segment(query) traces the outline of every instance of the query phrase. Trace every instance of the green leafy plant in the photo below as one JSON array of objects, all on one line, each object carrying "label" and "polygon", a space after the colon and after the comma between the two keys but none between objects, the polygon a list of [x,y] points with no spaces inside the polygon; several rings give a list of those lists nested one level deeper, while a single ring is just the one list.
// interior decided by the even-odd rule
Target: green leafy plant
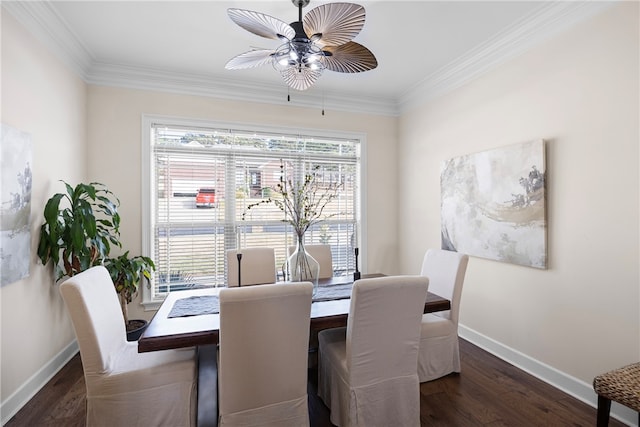
[{"label": "green leafy plant", "polygon": [[66,188],[66,193],[57,193],[47,201],[44,211],[44,221],[40,229],[40,237],[37,253],[44,266],[50,261],[54,264],[56,280],[66,276],[70,277],[93,266],[101,264],[108,255],[112,245],[120,247],[119,235],[120,217],[118,211],[119,199],[101,183],[94,182],[87,184],[80,183],[74,187],[63,181]]},{"label": "green leafy plant", "polygon": [[120,299],[121,307],[125,322],[125,325],[129,326],[129,322],[127,305],[137,294],[138,286],[142,279],[150,280],[152,273],[157,269],[152,259],[142,256],[129,257],[129,250],[123,254],[115,258],[108,258],[104,260],[104,266],[108,270]]}]

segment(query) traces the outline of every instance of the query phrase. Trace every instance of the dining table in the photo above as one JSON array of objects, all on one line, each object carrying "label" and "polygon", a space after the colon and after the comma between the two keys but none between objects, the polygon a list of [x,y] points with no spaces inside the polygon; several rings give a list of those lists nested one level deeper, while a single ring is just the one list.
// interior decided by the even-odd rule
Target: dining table
[{"label": "dining table", "polygon": [[[214,310],[202,311],[183,312],[176,315],[172,313],[174,306],[183,302],[198,301],[206,302],[209,306],[217,304],[217,296],[223,287],[176,291],[169,293],[149,323],[147,328],[138,341],[138,353],[146,352],[218,344],[220,321],[220,314]],[[353,275],[339,276],[319,280],[318,290],[311,307],[310,322],[311,331],[318,331],[324,329],[346,326],[350,305],[350,287],[353,283]],[[450,310],[450,300],[429,292],[425,302],[424,313]],[[334,289],[343,290],[342,294],[329,292],[326,297],[316,298],[324,291],[330,291]],[[361,278],[371,278],[385,276],[382,274],[363,274]]]},{"label": "dining table", "polygon": [[[197,349],[197,365],[198,373],[196,423],[197,427],[218,427],[217,355],[220,321],[218,294],[223,287],[211,287],[207,288],[183,290],[169,293],[149,323],[147,328],[138,341],[138,353],[193,347]],[[320,279],[313,298],[310,315],[310,367],[313,362],[311,356],[317,349],[317,332],[323,329],[346,326],[351,303],[350,297],[354,279],[353,275]],[[450,301],[438,295],[428,292],[424,307],[424,313],[450,310]],[[362,278],[384,277],[384,274],[363,274]]]}]

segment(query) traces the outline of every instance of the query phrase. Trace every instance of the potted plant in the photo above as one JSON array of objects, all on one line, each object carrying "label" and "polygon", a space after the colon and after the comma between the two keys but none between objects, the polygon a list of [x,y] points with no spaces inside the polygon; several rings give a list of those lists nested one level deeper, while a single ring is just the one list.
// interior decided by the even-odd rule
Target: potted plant
[{"label": "potted plant", "polygon": [[119,199],[101,183],[94,182],[87,184],[81,183],[73,187],[64,181],[67,193],[57,193],[47,201],[44,211],[44,221],[40,230],[40,237],[37,254],[44,265],[51,261],[54,265],[56,280],[72,276],[97,265],[103,265],[108,269],[120,298],[121,305],[128,333],[142,323],[142,331],[147,323],[143,320],[128,320],[127,303],[131,301],[137,290],[137,286],[143,277],[150,278],[156,266],[150,258],[139,256],[129,258],[128,252],[116,258],[108,258],[112,246],[121,247],[119,227],[120,219],[118,211]]},{"label": "potted plant", "polygon": [[100,265],[108,255],[112,245],[120,247],[119,235],[120,217],[118,211],[119,199],[102,184],[95,182],[87,184],[80,183],[74,187],[63,181],[66,188],[66,193],[57,193],[47,201],[44,211],[44,221],[40,229],[40,237],[37,253],[44,266],[50,261],[54,264],[56,280],[74,275],[96,265]]},{"label": "potted plant", "polygon": [[128,316],[128,303],[130,303],[137,293],[139,284],[143,278],[149,280],[153,271],[155,271],[155,264],[149,257],[141,256],[129,257],[129,250],[123,254],[115,258],[108,258],[104,260],[104,265],[109,272],[118,294],[127,332],[127,340],[132,341],[137,340],[147,326],[147,321],[138,319],[130,320]]}]

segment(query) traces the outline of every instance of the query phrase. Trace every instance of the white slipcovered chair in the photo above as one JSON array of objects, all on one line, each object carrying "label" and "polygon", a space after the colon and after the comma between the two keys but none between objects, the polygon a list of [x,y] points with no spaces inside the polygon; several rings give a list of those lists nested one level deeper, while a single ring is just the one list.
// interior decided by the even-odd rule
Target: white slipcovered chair
[{"label": "white slipcovered chair", "polygon": [[324,330],[319,333],[318,394],[331,411],[330,418],[332,423],[339,426],[420,426],[420,401],[419,382],[416,369],[420,332],[420,322],[427,294],[428,278],[419,276],[391,276],[359,280],[354,283],[347,327]]},{"label": "white slipcovered chair", "polygon": [[[320,267],[319,277],[320,279],[327,278],[331,278],[333,275],[333,271],[332,254],[330,245],[324,244],[317,244],[313,245],[304,245],[306,252],[318,262]],[[297,246],[289,246],[287,256],[290,256],[295,250]]]},{"label": "white slipcovered chair", "polygon": [[460,372],[460,363],[458,329],[459,309],[462,290],[468,262],[468,255],[456,252],[438,249],[429,249],[426,253],[422,264],[421,275],[429,277],[430,291],[451,301],[451,310],[445,311],[423,314],[418,365],[418,374],[421,382],[428,381],[439,378],[453,372]]},{"label": "white slipcovered chair", "polygon": [[241,286],[255,285],[260,284],[271,284],[276,282],[276,276],[275,253],[273,248],[263,247],[256,247],[252,248],[245,248],[241,250],[227,250],[227,272],[228,278],[227,287],[238,287],[238,263],[237,254],[242,252],[242,258],[240,262],[241,268]]},{"label": "white slipcovered chair", "polygon": [[86,385],[86,426],[195,426],[197,394],[197,366],[195,350],[173,350],[138,353],[137,342],[127,342],[124,321],[117,294],[108,272],[102,265],[89,269],[70,278],[60,285],[60,290],[71,318],[79,346]]},{"label": "white slipcovered chair", "polygon": [[308,282],[298,282],[222,289],[219,296],[220,300],[219,362],[218,371],[219,421],[220,426],[309,426],[307,398],[307,354],[312,293],[313,285]]}]

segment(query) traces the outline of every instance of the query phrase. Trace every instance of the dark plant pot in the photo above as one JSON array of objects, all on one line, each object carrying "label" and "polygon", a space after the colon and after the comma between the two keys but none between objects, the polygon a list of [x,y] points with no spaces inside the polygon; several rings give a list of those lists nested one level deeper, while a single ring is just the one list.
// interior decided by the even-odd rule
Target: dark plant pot
[{"label": "dark plant pot", "polygon": [[145,320],[133,319],[135,320],[129,320],[129,322],[126,326],[127,334],[127,341],[137,341],[144,331],[148,325],[148,322]]}]

